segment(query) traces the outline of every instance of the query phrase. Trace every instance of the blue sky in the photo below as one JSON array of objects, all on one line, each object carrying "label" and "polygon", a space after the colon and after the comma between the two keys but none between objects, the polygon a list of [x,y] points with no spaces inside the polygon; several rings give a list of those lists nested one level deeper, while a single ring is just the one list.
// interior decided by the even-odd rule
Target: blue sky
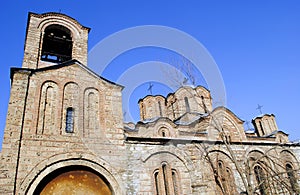
[{"label": "blue sky", "polygon": [[[213,1],[196,0],[188,1],[161,1],[157,0],[149,1],[110,1],[104,2],[96,1],[70,1],[54,0],[47,2],[28,0],[26,1],[2,1],[0,16],[1,23],[0,40],[1,45],[0,49],[1,62],[0,81],[2,94],[0,98],[0,136],[2,140],[9,97],[10,82],[9,75],[11,67],[21,67],[22,63],[27,18],[28,12],[42,13],[47,12],[60,12],[68,15],[76,19],[83,25],[91,28],[88,45],[90,50],[100,41],[111,34],[127,28],[143,25],[160,25],[175,28],[192,36],[204,45],[216,62],[223,78],[226,89],[227,101],[227,107],[244,120],[249,120],[258,115],[257,104],[263,105],[262,112],[267,113],[274,113],[276,117],[279,128],[289,134],[291,140],[300,139],[299,109],[300,88],[300,2],[291,0],[284,1],[278,0],[264,1],[260,0],[252,1]],[[162,61],[168,63],[174,54],[163,49],[147,48],[141,48],[124,53],[113,61],[108,69],[104,72],[104,76],[110,80],[115,81],[121,73],[135,64],[151,60]],[[134,101],[150,93],[147,90],[148,84],[140,85],[135,91],[129,106],[134,107],[132,112],[137,112],[137,103]],[[154,83],[153,94],[168,93],[169,88],[162,86],[158,83]],[[206,85],[205,81],[200,78],[198,84]],[[137,121],[138,112],[135,117]]]}]

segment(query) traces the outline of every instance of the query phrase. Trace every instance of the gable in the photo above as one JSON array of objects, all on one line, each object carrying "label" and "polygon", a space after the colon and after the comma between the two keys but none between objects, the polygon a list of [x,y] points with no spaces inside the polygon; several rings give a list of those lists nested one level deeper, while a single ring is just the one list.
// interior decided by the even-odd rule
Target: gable
[{"label": "gable", "polygon": [[232,140],[230,141],[241,141],[246,140],[246,137],[243,125],[244,121],[243,121],[239,118],[232,112],[228,109],[224,107],[219,107],[215,109],[214,109],[212,113],[211,114],[213,125],[213,130],[214,128],[218,131],[222,130],[221,131],[227,136]]},{"label": "gable", "polygon": [[117,88],[121,91],[124,87],[120,85],[106,79],[100,76],[76,60],[70,60],[70,61],[63,63],[38,69],[32,70],[34,69],[14,68],[11,69],[11,78],[13,82],[13,76],[15,72],[26,70],[26,71],[30,71],[32,75],[35,75],[36,77],[40,77],[41,82],[43,80],[50,80],[54,82],[59,83],[62,81],[72,80],[73,82],[78,81],[79,83],[83,82],[87,82],[91,84],[95,83],[99,84],[100,83],[107,86]]}]

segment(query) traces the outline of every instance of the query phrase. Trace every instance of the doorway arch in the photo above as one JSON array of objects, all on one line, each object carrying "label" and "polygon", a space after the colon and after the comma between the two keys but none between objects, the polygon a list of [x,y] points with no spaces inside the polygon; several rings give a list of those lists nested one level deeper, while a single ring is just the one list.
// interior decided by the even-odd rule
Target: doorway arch
[{"label": "doorway arch", "polygon": [[[73,167],[78,167],[82,170],[86,170],[95,174],[101,178],[108,185],[112,192],[112,195],[124,195],[126,194],[124,190],[123,183],[114,167],[113,167],[106,161],[100,158],[97,158],[93,155],[86,153],[77,153],[68,153],[68,157],[66,160],[66,153],[62,154],[56,155],[42,161],[33,168],[23,180],[20,186],[17,191],[18,194],[23,195],[34,195],[37,190],[41,186],[39,186],[42,181],[48,181],[52,173],[58,175],[68,170],[74,170]],[[44,179],[49,176],[48,180]]]},{"label": "doorway arch", "polygon": [[43,195],[52,194],[78,195],[82,194],[97,195],[112,195],[113,193],[112,189],[108,181],[101,175],[94,170],[88,167],[82,166],[70,166],[66,167],[60,168],[52,172],[43,178],[35,190],[33,194],[39,194]]}]

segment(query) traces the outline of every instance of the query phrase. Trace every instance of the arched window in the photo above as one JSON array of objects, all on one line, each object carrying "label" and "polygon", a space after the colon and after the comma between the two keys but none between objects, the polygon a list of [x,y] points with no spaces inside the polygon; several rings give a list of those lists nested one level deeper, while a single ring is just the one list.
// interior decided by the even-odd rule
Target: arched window
[{"label": "arched window", "polygon": [[159,108],[159,112],[160,116],[162,116],[162,112],[161,103],[159,100],[158,104]]},{"label": "arched window", "polygon": [[176,170],[171,168],[167,163],[162,163],[161,167],[154,172],[155,189],[156,195],[179,195],[179,191],[178,176]]},{"label": "arched window", "polygon": [[190,107],[189,102],[187,97],[184,97],[185,104],[186,110],[186,112],[190,112]]},{"label": "arched window", "polygon": [[98,104],[97,97],[94,92],[90,92],[88,95],[87,100],[87,127],[88,129],[92,129],[96,127],[97,127],[95,123],[97,122],[97,111],[98,107],[97,102]]},{"label": "arched window", "polygon": [[179,189],[178,182],[178,178],[177,174],[175,170],[172,170],[172,180],[173,184],[174,192],[175,195],[179,195]]},{"label": "arched window", "polygon": [[207,108],[205,102],[204,96],[201,96],[202,107],[203,107],[205,113],[209,112],[207,110]]},{"label": "arched window", "polygon": [[[61,130],[65,130],[65,133],[71,133],[75,132],[76,134],[78,127],[78,115],[75,113],[79,113],[81,110],[79,99],[80,95],[79,94],[79,89],[78,84],[74,83],[67,83],[64,88],[63,97],[63,108],[64,112],[62,112],[63,116],[62,117],[62,127],[65,128]],[[69,124],[69,127],[67,127],[67,124]]]},{"label": "arched window", "polygon": [[[54,111],[52,102],[53,102],[54,91],[52,86],[49,86],[46,90],[44,109],[43,123],[42,129],[44,132],[44,130],[52,127],[53,128],[51,125],[52,124],[52,119],[54,114],[53,111]],[[50,120],[51,122],[49,122]]]},{"label": "arched window", "polygon": [[168,129],[163,127],[164,128],[159,129],[158,134],[160,136],[165,137],[169,137],[170,135],[170,133]]},{"label": "arched window", "polygon": [[288,162],[285,167],[286,168],[287,176],[289,180],[291,187],[293,191],[293,192],[298,193],[299,193],[299,188],[297,180],[295,176],[293,167]]},{"label": "arched window", "polygon": [[231,194],[236,194],[236,186],[235,184],[233,175],[231,170],[227,167],[226,169],[227,183],[229,191]]},{"label": "arched window", "polygon": [[40,100],[39,111],[37,129],[37,133],[40,134],[55,134],[57,129],[57,110],[58,106],[57,97],[57,93],[58,89],[56,84],[54,82],[48,81],[49,82],[45,82],[41,88]]},{"label": "arched window", "polygon": [[66,133],[73,133],[74,131],[74,109],[72,107],[68,107],[66,111]]},{"label": "arched window", "polygon": [[226,167],[222,161],[218,161],[217,166],[217,173],[216,182],[219,187],[219,193],[221,194],[232,195],[236,194],[236,188],[233,176],[231,171],[229,167]]},{"label": "arched window", "polygon": [[159,175],[159,171],[157,171],[154,173],[155,185],[156,195],[160,195],[161,194],[159,189],[160,189]]},{"label": "arched window", "polygon": [[254,165],[254,171],[257,184],[259,191],[261,195],[265,195],[267,194],[266,177],[264,172],[261,166],[260,165],[256,165],[255,167]]},{"label": "arched window", "polygon": [[224,162],[220,161],[218,163],[218,175],[220,180],[221,188],[224,194],[227,194],[228,190],[227,181],[227,179],[224,168],[223,163]]},{"label": "arched window", "polygon": [[41,60],[46,61],[52,62],[59,63],[69,60],[72,58],[72,41],[71,34],[70,30],[60,25],[50,25],[45,29],[44,34],[43,43],[42,47]]},{"label": "arched window", "polygon": [[165,194],[168,194],[166,195],[170,194],[169,185],[168,179],[169,181],[167,168],[166,164],[163,164],[162,167],[163,181],[163,185],[165,190]]},{"label": "arched window", "polygon": [[84,101],[84,130],[83,135],[86,136],[90,136],[95,138],[99,136],[101,137],[99,113],[99,91],[93,88],[90,88],[85,90]]}]

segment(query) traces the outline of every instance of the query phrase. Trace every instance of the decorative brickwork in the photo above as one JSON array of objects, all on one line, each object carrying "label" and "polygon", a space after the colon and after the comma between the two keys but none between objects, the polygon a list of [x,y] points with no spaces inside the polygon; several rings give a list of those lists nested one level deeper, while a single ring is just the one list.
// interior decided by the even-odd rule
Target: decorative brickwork
[{"label": "decorative brickwork", "polygon": [[[278,130],[274,115],[263,115],[252,120],[256,129],[244,131],[243,121],[227,108],[221,107],[213,108],[210,92],[203,87],[184,86],[167,96],[147,96],[139,101],[141,122],[123,124],[121,94],[123,87],[98,76],[87,67],[87,37],[89,29],[81,25],[75,20],[65,15],[56,13],[38,14],[30,13],[22,68],[11,68],[11,91],[0,161],[0,194],[33,194],[51,190],[55,182],[61,184],[63,188],[54,188],[59,191],[67,189],[65,183],[72,183],[74,194],[82,192],[82,188],[78,182],[71,181],[75,177],[83,180],[84,188],[91,193],[99,193],[96,183],[105,186],[105,192],[111,191],[115,195],[155,194],[160,195],[209,195],[253,193],[264,194],[286,194],[290,192],[295,194],[299,192],[299,166],[300,144],[289,142],[287,134]],[[71,60],[64,61],[64,51],[59,50],[50,55],[57,47],[47,46],[43,54],[50,56],[41,57],[45,39],[48,45],[69,34],[72,41]],[[44,39],[45,29],[50,26],[49,37]],[[95,185],[87,185],[91,178],[96,179]],[[52,37],[52,33],[58,33],[58,38]],[[69,40],[61,43],[67,45]],[[248,185],[254,187],[249,190]]]}]

